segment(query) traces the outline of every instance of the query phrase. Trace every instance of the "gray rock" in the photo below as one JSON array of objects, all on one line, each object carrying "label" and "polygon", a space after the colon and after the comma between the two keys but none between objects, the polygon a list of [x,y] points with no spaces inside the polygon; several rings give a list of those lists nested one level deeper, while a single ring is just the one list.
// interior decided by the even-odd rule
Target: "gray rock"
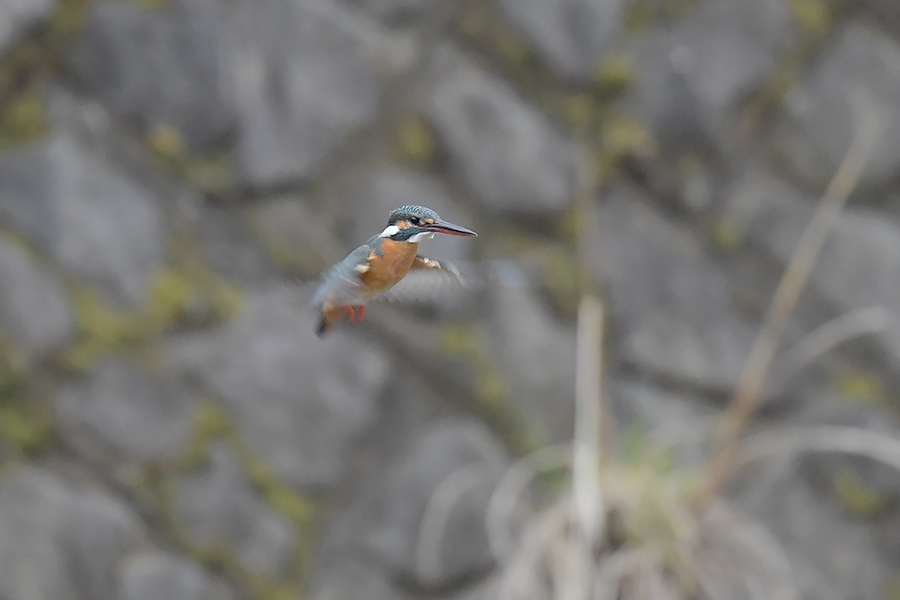
[{"label": "gray rock", "polygon": [[55,5],[53,0],[4,0],[0,5],[0,53],[2,53],[29,30],[50,14]]},{"label": "gray rock", "polygon": [[221,61],[223,33],[222,18],[217,0],[187,1],[179,0],[167,4],[158,10],[147,10],[135,4],[110,3],[91,6],[84,31],[67,56],[67,63],[76,79],[118,116],[132,120],[146,133],[159,126],[173,127],[181,133],[189,150],[204,149],[221,140],[231,126],[234,118],[231,85]]},{"label": "gray rock", "polygon": [[634,64],[635,83],[633,92],[625,98],[622,105],[629,111],[633,110],[646,121],[661,140],[675,144],[699,140],[713,140],[729,148],[738,134],[732,120],[739,102],[766,82],[779,62],[781,54],[790,44],[795,35],[790,7],[779,0],[748,2],[741,0],[709,0],[673,25],[663,25],[636,39],[627,52]]},{"label": "gray rock", "polygon": [[833,175],[850,146],[862,115],[875,112],[881,118],[879,142],[869,158],[860,182],[861,186],[876,187],[893,181],[900,166],[900,116],[894,108],[900,103],[900,44],[877,29],[860,23],[849,23],[825,51],[808,79],[786,98],[787,117],[779,137],[780,153],[792,168],[814,186],[822,188]]},{"label": "gray rock", "polygon": [[387,23],[392,24],[403,24],[426,13],[433,13],[435,9],[440,8],[441,3],[437,0],[349,0],[354,4],[358,5]]},{"label": "gray rock", "polygon": [[175,508],[193,543],[200,547],[224,544],[233,549],[245,567],[253,571],[270,575],[281,573],[288,567],[293,552],[296,533],[287,518],[267,507],[249,482],[232,450],[220,443],[210,450],[208,464],[202,471],[185,476],[175,486]]},{"label": "gray rock", "polygon": [[565,77],[583,81],[595,74],[605,53],[610,49],[616,37],[622,29],[625,10],[622,0],[559,0],[552,2],[544,0],[501,0],[500,5],[510,20],[525,34],[541,56],[556,72]]},{"label": "gray rock", "polygon": [[[439,586],[481,573],[493,564],[484,527],[485,512],[492,489],[508,461],[506,453],[495,436],[480,423],[466,420],[445,420],[424,431],[413,444],[406,455],[391,467],[385,478],[383,493],[374,520],[375,528],[368,537],[367,545],[396,573],[413,579],[426,586]],[[440,518],[430,519],[441,513],[436,506],[442,506],[445,510]]]},{"label": "gray rock", "polygon": [[400,592],[390,581],[388,574],[375,567],[356,560],[349,559],[334,563],[315,581],[310,586],[310,591],[308,597],[312,600],[343,600],[353,598],[365,598],[369,600],[404,600],[412,597],[407,594]]},{"label": "gray rock", "polygon": [[522,418],[525,426],[539,444],[566,441],[572,438],[574,427],[574,388],[576,355],[574,331],[551,316],[533,289],[499,283],[492,286],[487,299],[488,314],[484,332],[487,345],[487,354],[495,363],[500,375],[509,387],[509,402]]},{"label": "gray rock", "polygon": [[229,63],[233,69],[239,119],[237,146],[238,166],[246,183],[257,186],[269,186],[311,177],[331,160],[348,135],[374,118],[380,94],[380,84],[373,58],[349,15],[336,3],[306,0],[289,3],[276,0],[267,0],[253,4],[235,3],[230,9],[231,38]]},{"label": "gray rock", "polygon": [[58,135],[36,145],[9,150],[0,160],[0,217],[46,252],[70,274],[98,285],[110,301],[131,304],[141,303],[147,294],[150,278],[162,259],[166,241],[159,209],[146,191],[124,175],[114,171],[91,156],[89,151],[69,137]]},{"label": "gray rock", "polygon": [[[355,192],[352,207],[352,217],[345,238],[350,245],[362,243],[370,237],[379,233],[387,224],[388,216],[393,209],[408,204],[416,204],[428,206],[450,221],[465,226],[475,227],[473,217],[454,203],[437,179],[409,169],[388,167],[375,170],[368,175]],[[421,254],[438,259],[457,261],[467,258],[472,245],[463,241],[459,238],[445,235],[438,235],[421,246]]]},{"label": "gray rock", "polygon": [[127,558],[120,568],[118,600],[157,600],[163,598],[183,600],[230,600],[234,596],[228,588],[211,577],[195,564],[187,560],[170,555],[154,552],[145,552]]},{"label": "gray rock", "polygon": [[875,598],[883,596],[885,583],[894,571],[893,562],[879,552],[873,541],[873,527],[861,521],[847,518],[832,498],[806,486],[795,460],[786,457],[741,474],[733,495],[741,508],[764,524],[783,546],[789,560],[794,581],[799,589],[799,597],[829,600],[844,600],[848,598]]},{"label": "gray rock", "polygon": [[174,457],[185,450],[193,425],[193,415],[197,401],[168,378],[142,371],[128,362],[110,359],[102,362],[86,380],[69,383],[59,391],[56,401],[58,424],[61,434],[76,446],[95,453],[109,448],[130,458],[143,460]]},{"label": "gray rock", "polygon": [[191,226],[196,235],[196,240],[200,248],[205,264],[230,282],[242,288],[246,288],[273,281],[278,275],[265,248],[254,231],[252,225],[245,217],[244,213],[231,207],[207,203],[202,205],[197,218]]},{"label": "gray rock", "polygon": [[426,110],[452,162],[486,205],[492,209],[536,214],[562,210],[572,202],[575,185],[576,152],[573,144],[561,135],[544,115],[527,103],[506,84],[465,61],[451,55],[452,63],[443,67],[440,78],[428,102]]},{"label": "gray rock", "polygon": [[732,302],[728,279],[723,271],[707,256],[693,233],[655,213],[637,191],[620,187],[611,193],[598,211],[591,254],[594,275],[608,287],[608,310],[623,335],[618,350],[624,358],[660,375],[720,390],[731,390],[737,381],[755,335],[755,327],[740,316]]},{"label": "gray rock", "polygon": [[[339,227],[328,227],[326,219],[311,209],[307,198],[294,195],[281,195],[257,204],[249,208],[249,218],[255,231],[271,254],[283,254],[283,256],[275,256],[276,261],[307,270],[322,270],[324,267],[340,260],[349,252],[349,245],[342,242],[333,230]],[[376,229],[379,224],[372,224]]]},{"label": "gray rock", "polygon": [[[821,252],[810,278],[809,286],[836,306],[841,313],[860,308],[881,306],[890,311],[896,318],[900,313],[900,228],[890,220],[869,212],[847,209],[840,215]],[[794,252],[802,232],[811,219],[815,208],[815,199],[763,169],[751,168],[738,180],[726,203],[725,215],[735,223],[748,239],[766,249],[780,261],[787,264]],[[895,361],[900,361],[900,339],[896,324],[875,338]]]},{"label": "gray rock", "polygon": [[168,354],[174,366],[194,374],[220,398],[234,416],[248,445],[280,475],[297,486],[329,486],[337,483],[342,471],[342,455],[346,447],[374,418],[375,402],[387,383],[389,364],[384,354],[357,337],[352,330],[338,330],[323,340],[314,335],[317,319],[298,288],[280,287],[267,289],[250,297],[244,312],[218,331],[175,342]]},{"label": "gray rock", "polygon": [[48,472],[35,469],[24,469],[5,476],[0,486],[0,597],[21,600],[83,600],[115,597],[114,585],[116,569],[123,555],[141,542],[143,535],[139,521],[123,503],[101,492],[72,490]]},{"label": "gray rock", "polygon": [[871,10],[877,17],[881,23],[885,24],[895,32],[897,32],[900,25],[900,6],[892,0],[861,0],[861,3]]},{"label": "gray rock", "polygon": [[0,289],[0,333],[14,342],[17,348],[26,355],[37,355],[68,342],[75,335],[75,323],[72,308],[64,288],[58,279],[13,242],[0,235],[0,281],[4,282]]}]

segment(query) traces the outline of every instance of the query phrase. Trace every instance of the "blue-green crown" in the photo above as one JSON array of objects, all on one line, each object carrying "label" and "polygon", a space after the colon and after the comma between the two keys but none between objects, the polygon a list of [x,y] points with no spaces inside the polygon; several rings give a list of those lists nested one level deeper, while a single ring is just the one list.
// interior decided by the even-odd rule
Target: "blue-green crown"
[{"label": "blue-green crown", "polygon": [[438,214],[433,209],[418,205],[405,205],[394,210],[390,213],[388,225],[393,225],[400,221],[409,221],[414,217],[423,220],[428,218],[435,219],[439,218]]}]

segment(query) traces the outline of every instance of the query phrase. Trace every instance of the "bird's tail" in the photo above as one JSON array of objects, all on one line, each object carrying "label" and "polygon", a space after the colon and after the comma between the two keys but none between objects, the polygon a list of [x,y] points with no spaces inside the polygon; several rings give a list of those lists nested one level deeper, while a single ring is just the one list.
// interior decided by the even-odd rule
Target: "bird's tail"
[{"label": "bird's tail", "polygon": [[351,315],[350,322],[356,322],[354,308],[346,306],[338,306],[327,303],[322,306],[320,313],[321,315],[319,324],[316,330],[317,336],[321,338],[336,324],[343,319]]},{"label": "bird's tail", "polygon": [[316,330],[316,335],[320,338],[324,337],[324,336],[333,324],[334,322],[333,320],[329,319],[326,311],[322,311],[320,321],[318,326]]}]

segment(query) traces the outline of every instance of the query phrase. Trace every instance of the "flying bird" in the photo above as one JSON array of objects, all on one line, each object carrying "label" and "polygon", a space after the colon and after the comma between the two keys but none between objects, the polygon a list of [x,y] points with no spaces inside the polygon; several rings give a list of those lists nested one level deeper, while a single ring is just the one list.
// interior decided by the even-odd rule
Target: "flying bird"
[{"label": "flying bird", "polygon": [[440,262],[417,255],[419,243],[439,233],[461,236],[477,236],[475,232],[444,220],[432,209],[416,205],[406,205],[392,211],[385,229],[352,252],[326,274],[312,301],[320,312],[321,318],[316,333],[320,338],[332,327],[347,316],[351,324],[364,319],[366,302],[383,294],[404,278],[411,269],[443,269]]}]

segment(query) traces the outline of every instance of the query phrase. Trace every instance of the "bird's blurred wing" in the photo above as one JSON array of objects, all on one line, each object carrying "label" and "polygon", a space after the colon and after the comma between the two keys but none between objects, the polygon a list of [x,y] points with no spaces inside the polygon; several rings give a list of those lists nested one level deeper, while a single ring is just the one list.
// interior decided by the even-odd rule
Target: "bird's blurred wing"
[{"label": "bird's blurred wing", "polygon": [[428,259],[422,259],[416,262],[427,261],[431,264],[419,264],[418,268],[412,269],[400,282],[378,297],[379,300],[402,303],[421,302],[427,303],[448,301],[456,297],[465,297],[483,290],[489,285],[498,281],[499,261],[486,262],[482,261],[457,263],[439,262]]},{"label": "bird's blurred wing", "polygon": [[313,305],[320,305],[327,301],[337,305],[349,305],[360,304],[365,300],[364,289],[360,276],[368,267],[368,260],[372,249],[366,246],[361,246],[355,250],[345,259],[336,265],[324,275],[323,279],[312,301]]}]

